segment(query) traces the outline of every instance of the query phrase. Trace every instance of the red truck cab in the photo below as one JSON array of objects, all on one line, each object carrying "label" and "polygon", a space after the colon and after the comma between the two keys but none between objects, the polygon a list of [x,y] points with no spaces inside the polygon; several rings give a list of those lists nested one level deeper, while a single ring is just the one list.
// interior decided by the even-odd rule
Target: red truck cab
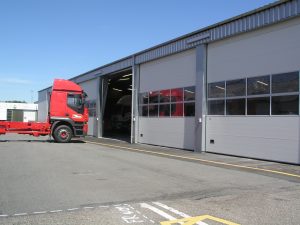
[{"label": "red truck cab", "polygon": [[80,86],[70,81],[66,80],[56,79],[54,82],[50,99],[48,120],[51,125],[51,129],[53,138],[58,142],[69,142],[72,136],[78,137],[87,135],[88,110],[85,106],[85,99],[87,96],[86,94]]}]

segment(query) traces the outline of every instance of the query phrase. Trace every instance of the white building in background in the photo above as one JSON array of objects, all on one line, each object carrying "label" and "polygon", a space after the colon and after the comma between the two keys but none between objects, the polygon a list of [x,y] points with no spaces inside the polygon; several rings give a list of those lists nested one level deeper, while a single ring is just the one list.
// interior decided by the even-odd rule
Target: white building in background
[{"label": "white building in background", "polygon": [[0,121],[2,120],[9,121],[26,122],[35,121],[37,120],[38,104],[20,103],[6,103],[0,102]]}]

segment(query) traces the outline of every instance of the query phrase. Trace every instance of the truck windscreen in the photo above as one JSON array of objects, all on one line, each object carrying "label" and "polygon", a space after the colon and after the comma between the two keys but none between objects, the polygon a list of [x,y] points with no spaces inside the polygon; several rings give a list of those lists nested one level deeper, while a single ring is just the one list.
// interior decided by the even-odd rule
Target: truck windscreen
[{"label": "truck windscreen", "polygon": [[81,113],[82,114],[84,110],[84,102],[81,94],[68,94],[67,103],[68,106],[72,109],[78,113]]}]

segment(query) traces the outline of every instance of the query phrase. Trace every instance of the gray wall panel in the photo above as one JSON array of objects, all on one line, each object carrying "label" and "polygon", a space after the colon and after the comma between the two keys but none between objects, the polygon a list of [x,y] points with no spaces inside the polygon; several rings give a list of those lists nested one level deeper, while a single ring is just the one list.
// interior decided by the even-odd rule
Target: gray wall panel
[{"label": "gray wall panel", "polygon": [[48,114],[48,100],[49,102],[48,96],[49,98],[48,93],[51,92],[51,88],[49,88],[38,92],[38,119],[36,119],[40,122],[45,122],[47,118]]},{"label": "gray wall panel", "polygon": [[[98,79],[94,79],[80,83],[79,84],[87,94],[88,95],[87,100],[97,100],[97,96],[99,91],[98,84]],[[88,135],[97,136],[97,117],[89,117],[88,126]],[[96,104],[99,104],[97,101]]]},{"label": "gray wall panel", "polygon": [[96,79],[92,79],[94,80],[90,80],[85,82],[79,83],[79,84],[83,90],[87,93],[88,97],[87,100],[96,100],[97,98],[97,93],[99,89],[98,86],[98,80]]},{"label": "gray wall panel", "polygon": [[140,92],[159,90],[170,88],[182,87],[195,85],[196,67],[196,53],[195,49],[193,49],[188,51],[156,60],[148,63],[142,64],[140,67]]},{"label": "gray wall panel", "polygon": [[144,143],[156,145],[172,147],[188,149],[194,149],[194,135],[193,135],[195,128],[195,122],[194,117],[186,118],[150,118],[140,117],[139,124],[140,131],[140,135],[143,134],[143,137],[139,137],[139,142]]},{"label": "gray wall panel", "polygon": [[[214,152],[242,156],[279,161],[293,163],[300,163],[299,158],[299,117],[288,117],[284,116],[270,117],[226,117],[208,116],[207,121],[207,137],[206,144],[207,142],[206,150],[210,152]],[[210,139],[214,139],[214,144],[210,144]]]},{"label": "gray wall panel", "polygon": [[208,47],[208,82],[233,79],[244,77],[256,76],[290,71],[299,70],[300,66],[300,47],[299,43],[300,37],[300,17],[274,26],[248,33],[228,39],[209,44]]},{"label": "gray wall panel", "polygon": [[38,117],[37,121],[40,122],[45,122],[47,118],[48,112],[48,101],[44,100],[45,101],[39,101],[38,104]]},{"label": "gray wall panel", "polygon": [[45,90],[39,91],[38,94],[38,101],[42,101],[46,100],[47,96],[47,91],[48,91],[46,88]]},{"label": "gray wall panel", "polygon": [[96,136],[97,136],[97,121],[96,117],[89,117],[88,126],[88,131],[87,135]]}]

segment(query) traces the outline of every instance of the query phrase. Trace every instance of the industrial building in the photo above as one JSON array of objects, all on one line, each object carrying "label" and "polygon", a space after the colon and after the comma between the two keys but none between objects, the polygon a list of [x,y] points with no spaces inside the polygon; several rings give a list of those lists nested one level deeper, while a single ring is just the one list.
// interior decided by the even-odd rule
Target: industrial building
[{"label": "industrial building", "polygon": [[[99,138],[104,137],[127,140],[133,143],[141,143],[192,150],[198,152],[202,151],[247,157],[276,161],[300,164],[300,144],[299,139],[300,131],[299,108],[300,34],[300,0],[288,0],[276,2],[177,38],[100,67],[70,79],[81,85],[88,95],[88,102],[90,117],[88,134]],[[39,121],[45,121],[51,87],[39,91]]]},{"label": "industrial building", "polygon": [[0,121],[7,121],[24,122],[35,121],[37,120],[38,104],[28,103],[12,103],[0,102]]}]

